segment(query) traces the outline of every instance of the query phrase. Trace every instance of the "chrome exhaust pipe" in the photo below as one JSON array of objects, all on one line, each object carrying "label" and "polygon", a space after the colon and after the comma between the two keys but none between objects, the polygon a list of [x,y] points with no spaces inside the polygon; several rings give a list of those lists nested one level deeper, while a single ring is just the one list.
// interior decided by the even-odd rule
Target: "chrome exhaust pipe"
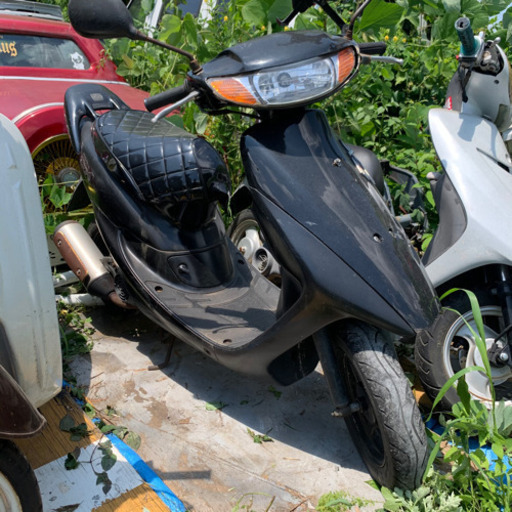
[{"label": "chrome exhaust pipe", "polygon": [[75,221],[69,220],[60,224],[56,227],[53,239],[56,246],[65,261],[73,272],[84,285],[90,294],[101,298],[105,302],[111,302],[123,308],[132,307],[120,299],[115,290],[114,279],[103,264],[104,256],[81,224]]}]

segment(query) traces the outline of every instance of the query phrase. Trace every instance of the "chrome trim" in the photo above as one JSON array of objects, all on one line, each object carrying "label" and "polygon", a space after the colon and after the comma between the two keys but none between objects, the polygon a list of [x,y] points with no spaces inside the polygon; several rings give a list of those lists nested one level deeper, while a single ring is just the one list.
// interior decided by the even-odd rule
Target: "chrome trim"
[{"label": "chrome trim", "polygon": [[[4,76],[0,75],[0,80],[17,80],[40,81],[45,81],[68,82],[93,83],[115,84],[129,86],[128,82],[114,81],[110,81],[94,79],[85,79],[65,78],[43,77],[37,77],[15,76]],[[36,67],[31,69],[37,69]]]},{"label": "chrome trim", "polygon": [[50,103],[42,104],[32,107],[31,108],[24,111],[19,114],[14,118],[11,121],[16,124],[19,121],[23,118],[32,113],[37,111],[48,107],[59,106],[64,106],[64,102],[53,102],[55,103]]}]

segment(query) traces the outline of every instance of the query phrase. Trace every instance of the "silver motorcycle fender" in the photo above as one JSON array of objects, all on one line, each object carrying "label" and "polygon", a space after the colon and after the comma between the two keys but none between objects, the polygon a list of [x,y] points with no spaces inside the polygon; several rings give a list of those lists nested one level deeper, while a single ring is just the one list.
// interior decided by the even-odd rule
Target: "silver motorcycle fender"
[{"label": "silver motorcycle fender", "polygon": [[512,175],[512,161],[497,127],[481,117],[443,109],[434,109],[429,112],[429,124],[432,140],[441,163],[460,199],[466,216],[466,227],[455,243],[437,252],[435,256],[427,261],[426,270],[435,288],[468,270],[491,264],[512,264]]}]

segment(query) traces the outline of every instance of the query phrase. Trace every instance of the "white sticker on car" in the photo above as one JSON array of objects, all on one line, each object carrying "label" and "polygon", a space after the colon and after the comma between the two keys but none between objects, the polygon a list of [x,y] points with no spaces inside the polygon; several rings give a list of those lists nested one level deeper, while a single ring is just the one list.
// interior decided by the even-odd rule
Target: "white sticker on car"
[{"label": "white sticker on car", "polygon": [[85,67],[83,55],[77,52],[70,54],[74,69],[83,70],[85,69]]}]

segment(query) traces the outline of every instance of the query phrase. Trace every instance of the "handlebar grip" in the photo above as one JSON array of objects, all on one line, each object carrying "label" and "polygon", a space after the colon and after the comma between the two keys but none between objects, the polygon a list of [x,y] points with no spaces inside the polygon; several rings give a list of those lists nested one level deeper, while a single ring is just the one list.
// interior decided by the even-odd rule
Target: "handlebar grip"
[{"label": "handlebar grip", "polygon": [[151,112],[159,108],[176,102],[182,99],[187,96],[190,91],[190,85],[186,82],[180,86],[173,88],[145,99],[144,102],[146,109]]},{"label": "handlebar grip", "polygon": [[362,53],[368,55],[382,55],[386,52],[387,44],[384,42],[370,42],[368,43],[358,43],[359,48]]},{"label": "handlebar grip", "polygon": [[466,17],[460,17],[455,23],[455,28],[461,43],[461,55],[469,57],[475,55],[477,52],[477,44],[475,40],[473,30],[472,31],[470,20]]}]

